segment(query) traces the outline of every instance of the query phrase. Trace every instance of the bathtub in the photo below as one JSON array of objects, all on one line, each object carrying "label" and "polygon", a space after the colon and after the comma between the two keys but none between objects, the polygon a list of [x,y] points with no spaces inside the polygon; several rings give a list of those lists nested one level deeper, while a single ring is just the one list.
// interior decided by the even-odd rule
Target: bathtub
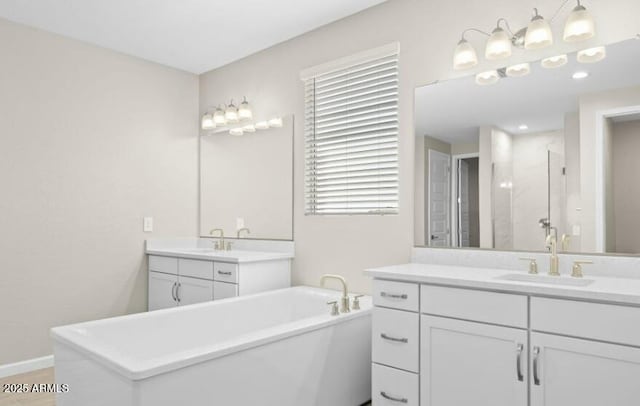
[{"label": "bathtub", "polygon": [[69,392],[57,394],[56,406],[199,406],[204,405],[227,406],[358,406],[369,400],[371,387],[371,297],[361,297],[361,309],[331,317],[326,301],[340,298],[341,292],[308,287],[294,287],[242,297],[59,327],[50,330],[54,345],[56,383],[69,385]]}]

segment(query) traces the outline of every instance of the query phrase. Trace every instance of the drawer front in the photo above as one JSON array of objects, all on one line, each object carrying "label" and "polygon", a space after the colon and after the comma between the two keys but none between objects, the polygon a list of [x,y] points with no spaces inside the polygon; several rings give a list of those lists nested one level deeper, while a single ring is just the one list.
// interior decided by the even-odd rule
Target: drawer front
[{"label": "drawer front", "polygon": [[531,330],[580,337],[636,346],[640,346],[640,308],[614,305],[545,298],[531,297]]},{"label": "drawer front", "polygon": [[415,313],[378,307],[373,308],[372,327],[372,358],[374,362],[401,369],[414,372],[419,372],[419,314]]},{"label": "drawer front", "polygon": [[233,283],[238,283],[238,265],[234,263],[214,262],[214,280],[219,281]]},{"label": "drawer front", "polygon": [[414,283],[397,282],[375,279],[373,282],[373,299],[374,305],[388,307],[392,308],[417,312],[419,309],[419,285]]},{"label": "drawer front", "polygon": [[449,317],[521,328],[527,328],[527,297],[525,296],[483,291],[426,285],[421,285],[421,312],[433,315]]},{"label": "drawer front", "polygon": [[212,280],[213,278],[213,261],[207,261],[187,259],[179,259],[179,272],[181,276],[184,276]]},{"label": "drawer front", "polygon": [[414,373],[403,371],[377,364],[373,364],[372,369],[372,404],[377,406],[384,405],[398,405],[419,406],[419,375]]},{"label": "drawer front", "polygon": [[217,300],[235,297],[238,296],[238,286],[237,284],[215,281],[213,283],[213,299]]},{"label": "drawer front", "polygon": [[148,262],[149,267],[149,271],[159,272],[178,275],[178,259],[174,257],[167,257],[161,256],[149,255]]}]

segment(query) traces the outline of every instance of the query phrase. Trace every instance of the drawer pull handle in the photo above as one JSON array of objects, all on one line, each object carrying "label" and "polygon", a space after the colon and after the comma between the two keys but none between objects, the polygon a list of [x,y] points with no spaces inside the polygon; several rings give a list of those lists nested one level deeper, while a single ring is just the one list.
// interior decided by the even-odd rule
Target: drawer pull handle
[{"label": "drawer pull handle", "polygon": [[524,377],[522,372],[521,361],[523,353],[524,345],[519,343],[517,344],[516,359],[516,369],[517,377],[518,381],[522,382]]},{"label": "drawer pull handle", "polygon": [[173,282],[175,283],[172,286],[172,297],[174,301],[178,301],[177,300],[175,292],[177,286],[177,282]]},{"label": "drawer pull handle", "polygon": [[218,270],[218,272],[217,270],[218,274],[223,275],[230,275],[233,273],[230,271],[222,271]]},{"label": "drawer pull handle", "polygon": [[381,292],[380,295],[382,297],[386,297],[394,299],[401,299],[405,300],[409,297],[408,296],[407,294],[392,294],[385,292]]},{"label": "drawer pull handle", "polygon": [[178,282],[176,289],[176,294],[177,302],[179,303],[181,302],[180,293],[181,284],[179,283]]},{"label": "drawer pull handle", "polygon": [[540,386],[539,367],[539,360],[540,348],[536,346],[536,347],[533,348],[533,375],[534,385],[539,386]]},{"label": "drawer pull handle", "polygon": [[396,342],[404,343],[408,343],[408,338],[398,338],[389,336],[384,333],[381,333],[380,336],[383,339]]},{"label": "drawer pull handle", "polygon": [[408,399],[406,398],[401,398],[392,396],[387,394],[385,391],[381,391],[380,394],[383,398],[396,402],[403,403],[408,403]]}]

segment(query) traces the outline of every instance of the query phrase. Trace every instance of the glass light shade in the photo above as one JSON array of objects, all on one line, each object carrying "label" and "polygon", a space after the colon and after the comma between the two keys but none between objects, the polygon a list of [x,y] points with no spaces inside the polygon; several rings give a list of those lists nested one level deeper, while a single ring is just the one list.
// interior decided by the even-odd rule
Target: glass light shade
[{"label": "glass light shade", "polygon": [[239,120],[243,121],[246,120],[251,120],[253,116],[252,111],[249,104],[245,99],[240,105],[238,109],[238,116]]},{"label": "glass light shade", "polygon": [[269,123],[266,121],[258,121],[260,122],[256,122],[254,126],[255,128],[256,129],[261,130],[268,129],[269,127]]},{"label": "glass light shade", "polygon": [[214,122],[216,125],[220,125],[222,126],[226,125],[226,122],[225,113],[221,108],[217,108],[213,116]]},{"label": "glass light shade", "polygon": [[233,128],[229,130],[229,134],[235,136],[242,136],[244,133],[243,128]]},{"label": "glass light shade", "polygon": [[453,68],[456,70],[461,70],[468,69],[478,64],[478,60],[477,55],[475,50],[471,44],[463,38],[460,41],[456,47],[454,54],[453,63]]},{"label": "glass light shade", "polygon": [[555,56],[543,59],[541,62],[541,66],[545,68],[555,68],[560,67],[568,63],[568,58],[566,54],[562,54],[562,55]]},{"label": "glass light shade", "polygon": [[274,118],[273,118],[268,121],[268,124],[270,128],[279,128],[283,126],[283,123],[282,118],[278,117]]},{"label": "glass light shade", "polygon": [[589,39],[595,36],[595,23],[593,18],[586,8],[579,4],[579,5],[575,7],[569,16],[565,24],[563,38],[567,42],[576,42]]},{"label": "glass light shade", "polygon": [[520,77],[525,76],[529,74],[531,70],[530,65],[529,63],[523,63],[521,64],[513,65],[506,68],[506,75],[510,77]]},{"label": "glass light shade", "polygon": [[598,47],[591,48],[582,50],[577,53],[577,61],[581,63],[593,63],[598,62],[602,60],[606,57],[606,49],[603,45]]},{"label": "glass light shade", "polygon": [[226,109],[225,112],[225,118],[227,123],[237,123],[239,120],[238,115],[238,111],[236,107],[232,102]]},{"label": "glass light shade", "polygon": [[525,39],[525,49],[531,50],[544,48],[553,45],[553,36],[551,28],[549,24],[542,16],[536,15],[532,19],[527,28]]},{"label": "glass light shade", "polygon": [[251,133],[255,132],[256,130],[255,126],[253,124],[249,124],[244,126],[243,125],[242,129],[244,132]]},{"label": "glass light shade", "polygon": [[511,56],[512,52],[512,47],[511,38],[502,28],[498,27],[494,29],[486,45],[485,51],[485,55],[486,59],[491,60],[501,59],[506,58]]},{"label": "glass light shade", "polygon": [[216,128],[216,124],[211,113],[205,113],[202,117],[201,122],[201,126],[202,130],[211,130]]},{"label": "glass light shade", "polygon": [[500,77],[499,76],[498,72],[495,70],[490,70],[492,71],[488,71],[480,73],[476,75],[475,80],[476,84],[481,85],[491,85],[497,83]]}]

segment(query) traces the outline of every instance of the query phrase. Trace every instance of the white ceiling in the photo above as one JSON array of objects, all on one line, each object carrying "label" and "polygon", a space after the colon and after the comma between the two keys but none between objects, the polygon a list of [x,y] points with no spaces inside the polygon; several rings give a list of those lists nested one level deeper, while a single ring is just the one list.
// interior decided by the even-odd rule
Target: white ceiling
[{"label": "white ceiling", "polygon": [[385,1],[380,0],[141,0],[0,0],[0,17],[166,65],[198,74],[224,65]]},{"label": "white ceiling", "polygon": [[[564,125],[564,114],[578,110],[578,99],[581,95],[611,89],[640,85],[640,40],[633,39],[607,46],[607,59],[594,64],[581,64],[575,61],[575,55],[569,55],[569,64],[557,69],[544,69],[537,63],[531,63],[531,75],[520,78],[505,78],[490,86],[477,86],[473,77],[455,79],[417,88],[415,94],[416,136],[428,135],[450,143],[477,142],[478,127],[488,125],[496,126],[514,134],[530,133],[561,129]],[[575,71],[587,71],[590,77],[580,80],[571,79]],[[528,125],[527,131],[517,129],[522,124]]]}]

